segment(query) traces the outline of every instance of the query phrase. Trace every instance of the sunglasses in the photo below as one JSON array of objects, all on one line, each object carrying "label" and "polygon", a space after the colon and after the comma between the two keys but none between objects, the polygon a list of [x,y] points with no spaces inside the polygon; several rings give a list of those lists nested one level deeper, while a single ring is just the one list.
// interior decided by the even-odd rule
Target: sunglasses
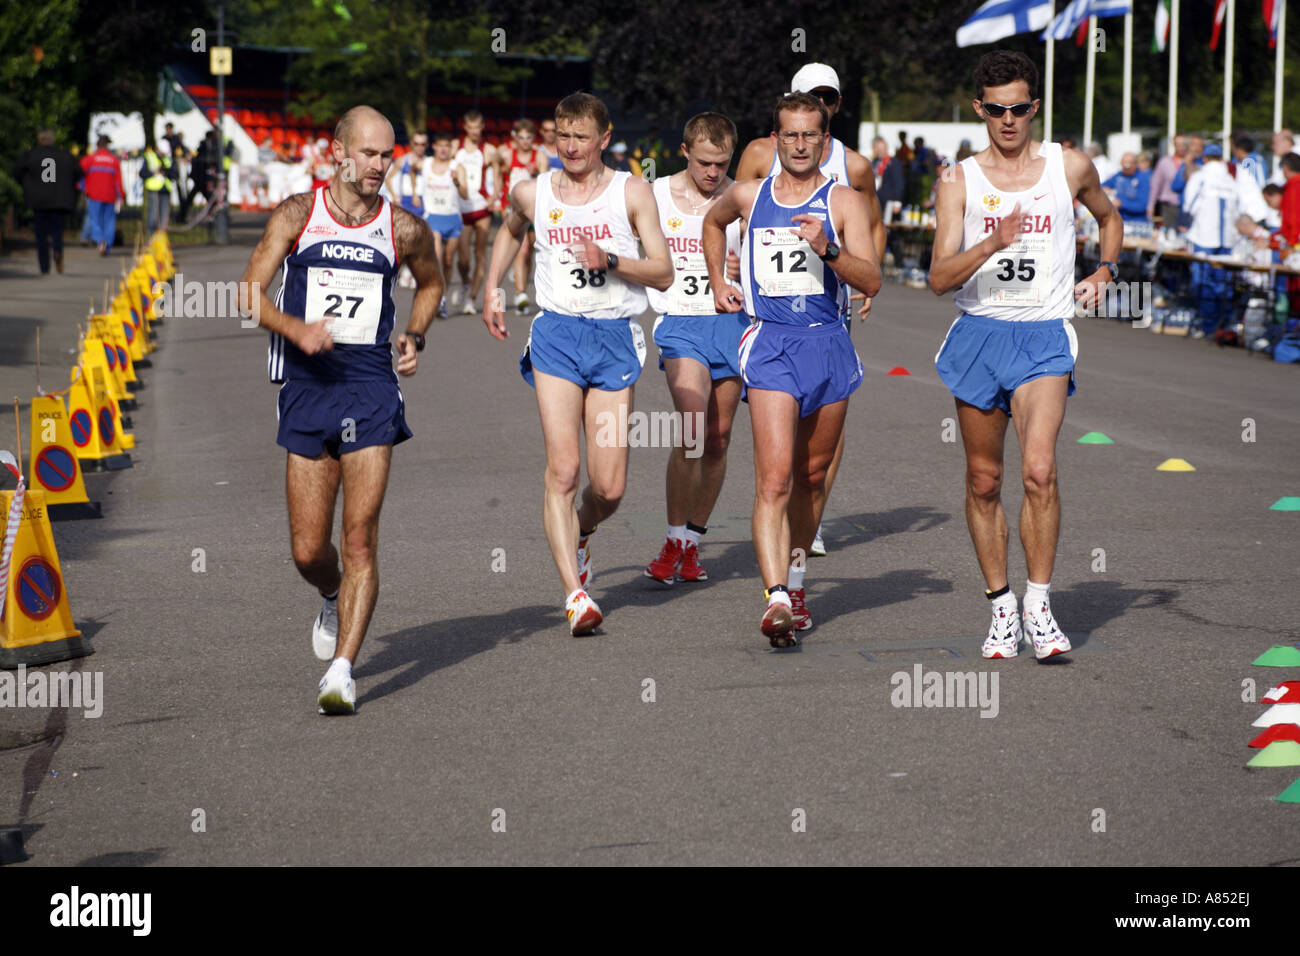
[{"label": "sunglasses", "polygon": [[1028,114],[1033,108],[1033,102],[1025,102],[1009,106],[1002,105],[981,101],[981,105],[984,111],[992,118],[1001,118],[1008,109],[1014,117],[1022,117]]}]

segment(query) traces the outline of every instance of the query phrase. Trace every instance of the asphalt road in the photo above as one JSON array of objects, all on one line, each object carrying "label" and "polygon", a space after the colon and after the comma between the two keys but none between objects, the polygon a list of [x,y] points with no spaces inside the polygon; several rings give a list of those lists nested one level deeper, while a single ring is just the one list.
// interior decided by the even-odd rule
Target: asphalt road
[{"label": "asphalt road", "polygon": [[[106,518],[54,527],[73,611],[97,652],[70,667],[103,674],[103,716],[89,720],[76,710],[11,710],[0,716],[0,825],[22,825],[31,866],[62,864],[1198,864],[1297,864],[1297,807],[1273,801],[1300,770],[1245,770],[1261,705],[1243,701],[1244,680],[1263,690],[1298,673],[1250,666],[1269,645],[1296,642],[1297,514],[1268,509],[1280,496],[1300,494],[1300,369],[1099,319],[1079,321],[1079,381],[1058,446],[1064,513],[1052,608],[1078,650],[1055,664],[979,659],[988,611],[963,516],[961,446],[942,440],[954,404],[933,370],[933,357],[954,314],[950,300],[891,284],[853,337],[869,375],[850,403],[847,455],[824,522],[830,556],[811,560],[807,588],[816,626],[797,653],[772,653],[757,627],[763,603],[748,531],[753,477],[748,411],[739,413],[728,478],[702,551],[710,582],[663,589],[641,575],[662,541],[665,448],[633,448],[627,498],[593,540],[603,629],[591,639],[570,638],[540,518],[543,453],[533,395],[516,372],[528,320],[513,317],[509,343],[493,341],[475,316],[436,323],[416,377],[402,384],[415,439],[397,449],[380,532],[381,597],[356,673],[360,709],[352,719],[317,716],[310,628],[320,602],[289,561],[281,451],[275,444],[275,388],[265,381],[265,335],[225,318],[178,318],[165,323],[135,418],[135,468],[87,481]],[[43,385],[62,387],[86,301],[125,261],[72,250],[66,276],[37,278],[33,256],[0,260],[0,396],[35,394],[34,327],[42,327]],[[998,696],[985,707],[896,707],[895,685],[921,671],[974,675]],[[240,228],[234,247],[177,248],[186,281],[227,281],[240,275],[257,233]],[[1018,452],[1012,438],[1007,457],[1013,584],[1022,592],[1025,573],[1016,538]],[[636,391],[638,409],[669,410],[671,398],[651,358]],[[1192,462],[1194,473],[1156,471],[1171,456]],[[1,414],[0,445],[12,448],[13,422]],[[1114,445],[1077,444],[1091,430],[1111,436]]]}]

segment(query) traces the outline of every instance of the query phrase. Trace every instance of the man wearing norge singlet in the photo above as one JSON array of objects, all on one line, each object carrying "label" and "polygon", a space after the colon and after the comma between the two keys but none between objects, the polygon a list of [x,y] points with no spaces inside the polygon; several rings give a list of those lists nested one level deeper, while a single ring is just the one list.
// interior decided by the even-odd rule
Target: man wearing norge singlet
[{"label": "man wearing norge singlet", "polygon": [[[1019,527],[1029,575],[1024,602],[1023,628],[1039,660],[1070,651],[1071,645],[1051,614],[1048,592],[1059,534],[1060,510],[1055,448],[1069,395],[1075,391],[1076,336],[1070,322],[1076,307],[1094,305],[1106,284],[1117,276],[1123,221],[1101,187],[1095,167],[1084,153],[1031,139],[1030,124],[1039,107],[1037,68],[1026,55],[998,50],[983,56],[975,72],[975,112],[987,124],[990,146],[962,162],[940,180],[936,203],[937,222],[929,284],[938,296],[956,290],[953,303],[961,309],[936,357],[936,369],[955,398],[966,458],[966,518],[992,607],[992,622],[981,652],[985,659],[1017,656],[1023,624],[1007,575],[1008,525],[1000,502],[1007,421],[1013,417],[1021,447],[1024,494]],[[1081,201],[1099,221],[1102,263],[1097,271],[1076,285],[1074,199]]]}]

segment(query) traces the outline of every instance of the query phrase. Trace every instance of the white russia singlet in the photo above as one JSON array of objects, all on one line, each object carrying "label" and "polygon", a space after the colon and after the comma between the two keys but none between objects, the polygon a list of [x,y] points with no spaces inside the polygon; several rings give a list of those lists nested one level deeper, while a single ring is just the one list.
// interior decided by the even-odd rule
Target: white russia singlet
[{"label": "white russia singlet", "polygon": [[1043,176],[1032,188],[1019,192],[1003,192],[992,185],[973,156],[962,161],[966,192],[962,249],[970,249],[996,230],[1001,219],[1017,204],[1023,217],[1021,234],[1015,242],[991,256],[954,295],[954,304],[965,313],[1010,321],[1069,319],[1074,315],[1074,266],[1076,243],[1073,203],[1065,172],[1061,145],[1044,141],[1037,154],[1046,159]]},{"label": "white russia singlet", "polygon": [[491,194],[491,170],[486,164],[482,144],[473,147],[461,146],[454,158],[454,164],[465,168],[467,187],[469,199],[458,199],[459,210],[463,213],[469,213],[485,210],[488,206],[488,198]]},{"label": "white russia singlet", "polygon": [[634,317],[645,311],[647,303],[645,287],[638,283],[629,283],[607,270],[587,269],[579,263],[572,247],[580,245],[583,238],[588,238],[602,249],[627,259],[638,258],[639,243],[628,219],[625,192],[630,176],[628,172],[614,172],[612,181],[588,203],[582,206],[570,206],[559,201],[552,188],[555,172],[548,171],[538,176],[534,210],[537,302],[542,310],[597,319],[617,319]]},{"label": "white russia singlet", "polygon": [[[662,315],[717,315],[716,307],[705,262],[702,241],[703,215],[693,215],[682,212],[671,196],[670,177],[662,177],[655,180],[653,190],[662,230],[666,240],[674,270],[674,284],[665,292],[647,287],[646,292],[652,309]],[[726,227],[727,252],[739,253],[739,219]]]},{"label": "white russia singlet", "polygon": [[426,166],[425,185],[425,212],[430,215],[458,215],[460,211],[459,194],[454,181],[455,163],[451,162],[445,172],[437,173],[433,171],[432,163]]}]

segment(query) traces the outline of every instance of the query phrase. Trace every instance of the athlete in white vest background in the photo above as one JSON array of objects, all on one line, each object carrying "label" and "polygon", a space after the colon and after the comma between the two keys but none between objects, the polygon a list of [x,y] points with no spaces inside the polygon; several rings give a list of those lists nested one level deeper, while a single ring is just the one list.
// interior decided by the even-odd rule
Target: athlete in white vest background
[{"label": "athlete in white vest background", "polygon": [[[454,157],[456,165],[464,170],[469,196],[459,202],[463,225],[467,233],[460,245],[458,267],[461,278],[464,314],[475,314],[474,301],[482,290],[486,271],[488,241],[491,224],[491,198],[494,193],[494,175],[499,161],[496,146],[483,141],[484,120],[480,111],[472,110],[463,116],[464,139]],[[471,280],[471,245],[474,259]]]},{"label": "athlete in white vest background", "polygon": [[[406,332],[397,337],[397,374],[414,375],[426,331],[442,298],[443,284],[430,233],[423,220],[379,195],[393,158],[394,131],[384,116],[368,106],[357,106],[340,118],[330,152],[335,171],[326,186],[290,197],[275,209],[240,284],[241,306],[272,333],[267,366],[272,380],[284,382],[277,398],[278,443],[287,449],[287,494],[292,555],[299,572],[325,600],[313,626],[312,642],[317,658],[333,661],[317,688],[320,713],[353,713],[356,689],[351,674],[373,611],[378,591],[377,532],[393,445],[410,437],[389,341],[394,324],[393,286],[399,260],[409,265],[418,283]],[[336,499],[341,484],[344,497],[340,550],[331,543]],[[274,305],[266,293],[278,270],[283,280]]]},{"label": "athlete in white vest background", "polygon": [[[732,425],[740,399],[739,341],[749,323],[746,313],[717,313],[704,259],[701,232],[704,214],[732,182],[727,174],[738,136],[733,122],[721,114],[707,111],[689,119],[684,128],[681,150],[688,167],[674,175],[657,179],[653,186],[660,221],[674,265],[674,282],[667,292],[648,291],[651,306],[658,314],[653,335],[683,431],[694,439],[671,450],[667,468],[667,533],[659,555],[645,570],[644,575],[665,584],[706,581],[708,575],[698,560],[700,541],[723,484]],[[739,219],[728,230],[728,254],[739,252]]]},{"label": "athlete in white vest background", "polygon": [[[534,146],[537,127],[531,119],[523,118],[515,122],[512,129],[510,145],[498,149],[499,176],[502,183],[502,210],[508,209],[508,197],[511,190],[521,182],[537,176],[548,167],[545,154]],[[522,313],[527,311],[529,301],[526,293],[532,261],[534,234],[530,227],[512,265],[512,271],[516,293],[514,303],[516,310]]]},{"label": "athlete in white vest background", "polygon": [[[1007,421],[1013,416],[1021,449],[1024,494],[1019,529],[1029,576],[1024,602],[1023,627],[1039,660],[1070,651],[1071,645],[1052,616],[1048,594],[1059,534],[1060,508],[1055,449],[1069,394],[1073,394],[1077,339],[1070,322],[1077,301],[1085,307],[1096,302],[1107,282],[1117,278],[1123,221],[1102,188],[1090,158],[1072,149],[1032,140],[1029,126],[1039,107],[1037,67],[1026,55],[996,50],[983,56],[975,72],[975,112],[987,125],[990,145],[941,178],[936,199],[937,226],[929,282],[936,295],[955,291],[954,302],[961,310],[935,359],[939,374],[955,398],[966,458],[966,518],[992,607],[992,622],[981,652],[986,659],[1017,656],[1023,623],[1007,578],[1008,526],[1000,500]],[[1101,268],[1076,285],[1074,199],[1081,201],[1100,222]]]},{"label": "athlete in white vest background", "polygon": [[[592,571],[588,536],[617,508],[625,489],[628,455],[626,424],[646,350],[643,330],[633,319],[646,308],[646,286],[666,291],[673,282],[673,271],[649,183],[606,167],[600,157],[610,138],[609,112],[602,101],[589,94],[575,92],[556,105],[557,142],[564,168],[516,184],[505,224],[496,239],[487,283],[496,290],[531,221],[536,227],[536,292],[540,312],[533,320],[519,368],[535,388],[546,451],[544,526],[565,594],[565,612],[573,635],[589,634],[603,621],[601,611],[588,594]],[[488,294],[482,317],[492,336],[507,339],[502,297]],[[577,506],[584,427],[588,481]],[[646,257],[638,257],[638,237]]]}]

